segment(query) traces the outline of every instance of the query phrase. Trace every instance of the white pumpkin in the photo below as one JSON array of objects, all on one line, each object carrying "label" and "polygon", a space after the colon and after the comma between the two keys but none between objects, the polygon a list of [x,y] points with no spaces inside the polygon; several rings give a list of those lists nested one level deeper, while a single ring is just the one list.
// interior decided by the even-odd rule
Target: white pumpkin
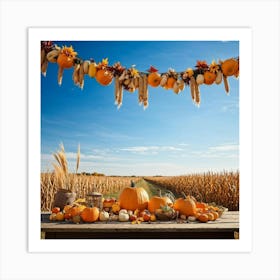
[{"label": "white pumpkin", "polygon": [[99,220],[102,221],[108,221],[109,219],[109,213],[103,210],[103,211],[100,212],[99,216]]},{"label": "white pumpkin", "polygon": [[125,222],[129,221],[129,214],[124,212],[120,212],[122,213],[119,213],[119,221],[121,222]]},{"label": "white pumpkin", "polygon": [[128,213],[126,209],[121,209],[119,212],[119,214],[124,213],[128,214],[126,213]]}]

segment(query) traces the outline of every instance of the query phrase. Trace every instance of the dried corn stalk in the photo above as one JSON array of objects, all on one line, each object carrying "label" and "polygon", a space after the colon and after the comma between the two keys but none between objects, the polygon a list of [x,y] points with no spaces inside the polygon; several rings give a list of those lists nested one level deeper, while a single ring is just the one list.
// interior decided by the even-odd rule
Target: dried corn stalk
[{"label": "dried corn stalk", "polygon": [[144,105],[144,108],[145,110],[148,106],[148,84],[147,75],[143,74],[141,76],[140,74],[139,80],[138,97],[139,105]]}]

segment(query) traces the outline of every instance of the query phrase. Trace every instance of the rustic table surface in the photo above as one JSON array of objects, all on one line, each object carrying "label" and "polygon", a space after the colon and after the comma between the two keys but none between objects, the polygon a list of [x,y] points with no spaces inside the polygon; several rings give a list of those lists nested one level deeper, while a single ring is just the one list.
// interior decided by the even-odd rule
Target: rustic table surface
[{"label": "rustic table surface", "polygon": [[41,237],[47,239],[168,239],[233,239],[237,237],[239,232],[239,211],[226,211],[221,217],[214,221],[210,221],[206,223],[194,222],[188,222],[180,220],[147,222],[143,222],[140,224],[131,224],[131,222],[106,222],[84,223],[76,224],[68,222],[55,222],[49,221],[49,217],[50,213],[41,213]]}]

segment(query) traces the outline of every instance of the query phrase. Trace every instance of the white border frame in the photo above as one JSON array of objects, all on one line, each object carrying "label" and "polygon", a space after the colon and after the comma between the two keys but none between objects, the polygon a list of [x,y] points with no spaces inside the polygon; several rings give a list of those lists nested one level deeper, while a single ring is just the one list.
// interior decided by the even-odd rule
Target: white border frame
[{"label": "white border frame", "polygon": [[[126,29],[133,30],[128,27],[112,28],[106,27],[100,28],[29,28],[28,33],[28,75],[28,87],[29,91],[28,102],[29,113],[28,122],[28,146],[29,166],[28,173],[29,187],[28,198],[29,202],[28,221],[28,252],[89,252],[96,253],[105,252],[109,253],[114,252],[126,252],[186,252],[190,253],[197,252],[250,252],[252,248],[252,87],[252,79],[251,75],[252,69],[251,51],[252,31],[248,28],[187,28],[181,27],[137,28],[137,32],[129,32],[128,38]],[[40,99],[40,68],[40,57],[39,53],[40,41],[49,38],[54,41],[59,40],[155,40],[238,40],[240,44],[240,69],[241,74],[240,81],[240,186],[240,240],[235,240],[114,240],[41,240],[40,235],[40,188],[37,188],[40,184]],[[172,242],[172,246],[166,246],[167,242]],[[172,29],[172,32],[165,33],[167,29]]]}]

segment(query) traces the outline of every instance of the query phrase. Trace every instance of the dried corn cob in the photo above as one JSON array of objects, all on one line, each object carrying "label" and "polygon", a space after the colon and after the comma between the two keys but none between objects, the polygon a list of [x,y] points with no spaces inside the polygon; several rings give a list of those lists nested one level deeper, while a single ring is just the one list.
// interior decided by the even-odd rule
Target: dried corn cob
[{"label": "dried corn cob", "polygon": [[139,77],[135,77],[134,80],[134,85],[136,89],[139,87]]},{"label": "dried corn cob", "polygon": [[75,85],[79,85],[79,74],[80,64],[75,64],[73,73],[72,78],[73,81]]},{"label": "dried corn cob", "polygon": [[223,78],[225,90],[228,95],[230,88],[229,90],[229,85],[228,81],[227,76],[223,75]]},{"label": "dried corn cob", "polygon": [[41,71],[44,77],[45,76],[46,76],[47,69],[48,65],[48,61],[45,56],[43,63],[41,65]]},{"label": "dried corn cob", "polygon": [[121,82],[118,75],[117,77],[116,75],[115,80],[115,104],[119,106],[118,107],[119,109],[122,104],[123,90]]},{"label": "dried corn cob", "polygon": [[46,53],[45,49],[41,49],[41,74],[42,72],[43,76],[46,76],[47,69],[48,65],[48,62]]},{"label": "dried corn cob", "polygon": [[161,77],[160,86],[164,87],[167,82],[168,76],[167,74],[163,74]]},{"label": "dried corn cob", "polygon": [[60,52],[60,48],[56,47],[55,49],[49,52],[48,53],[46,57],[47,57],[48,62],[55,63],[57,62],[57,59]]},{"label": "dried corn cob", "polygon": [[84,60],[83,65],[84,74],[88,74],[90,61],[85,61]]},{"label": "dried corn cob", "polygon": [[195,84],[196,82],[194,77],[192,76],[190,79],[190,90],[192,99],[195,103]]},{"label": "dried corn cob", "polygon": [[83,65],[81,65],[79,71],[79,85],[81,89],[83,89],[84,83],[84,69]]},{"label": "dried corn cob", "polygon": [[144,82],[143,75],[140,75],[139,80],[138,96],[138,101],[140,106],[143,102],[143,98],[144,86]]},{"label": "dried corn cob", "polygon": [[120,81],[119,80],[119,76],[116,76],[114,82],[114,86],[115,86],[114,90],[115,104],[116,105],[118,104],[119,90],[119,85]]},{"label": "dried corn cob", "polygon": [[144,86],[143,87],[143,102],[144,108],[145,110],[148,106],[148,84],[147,75],[144,74],[143,77]]},{"label": "dried corn cob", "polygon": [[199,86],[195,80],[194,86],[195,94],[195,102],[198,107],[199,107],[200,103],[200,93]]},{"label": "dried corn cob", "polygon": [[64,68],[60,67],[59,66],[58,73],[58,84],[61,85],[62,83],[63,74]]},{"label": "dried corn cob", "polygon": [[119,89],[118,102],[117,100],[118,104],[118,109],[121,107],[123,98],[123,88],[121,84],[119,82]]}]

